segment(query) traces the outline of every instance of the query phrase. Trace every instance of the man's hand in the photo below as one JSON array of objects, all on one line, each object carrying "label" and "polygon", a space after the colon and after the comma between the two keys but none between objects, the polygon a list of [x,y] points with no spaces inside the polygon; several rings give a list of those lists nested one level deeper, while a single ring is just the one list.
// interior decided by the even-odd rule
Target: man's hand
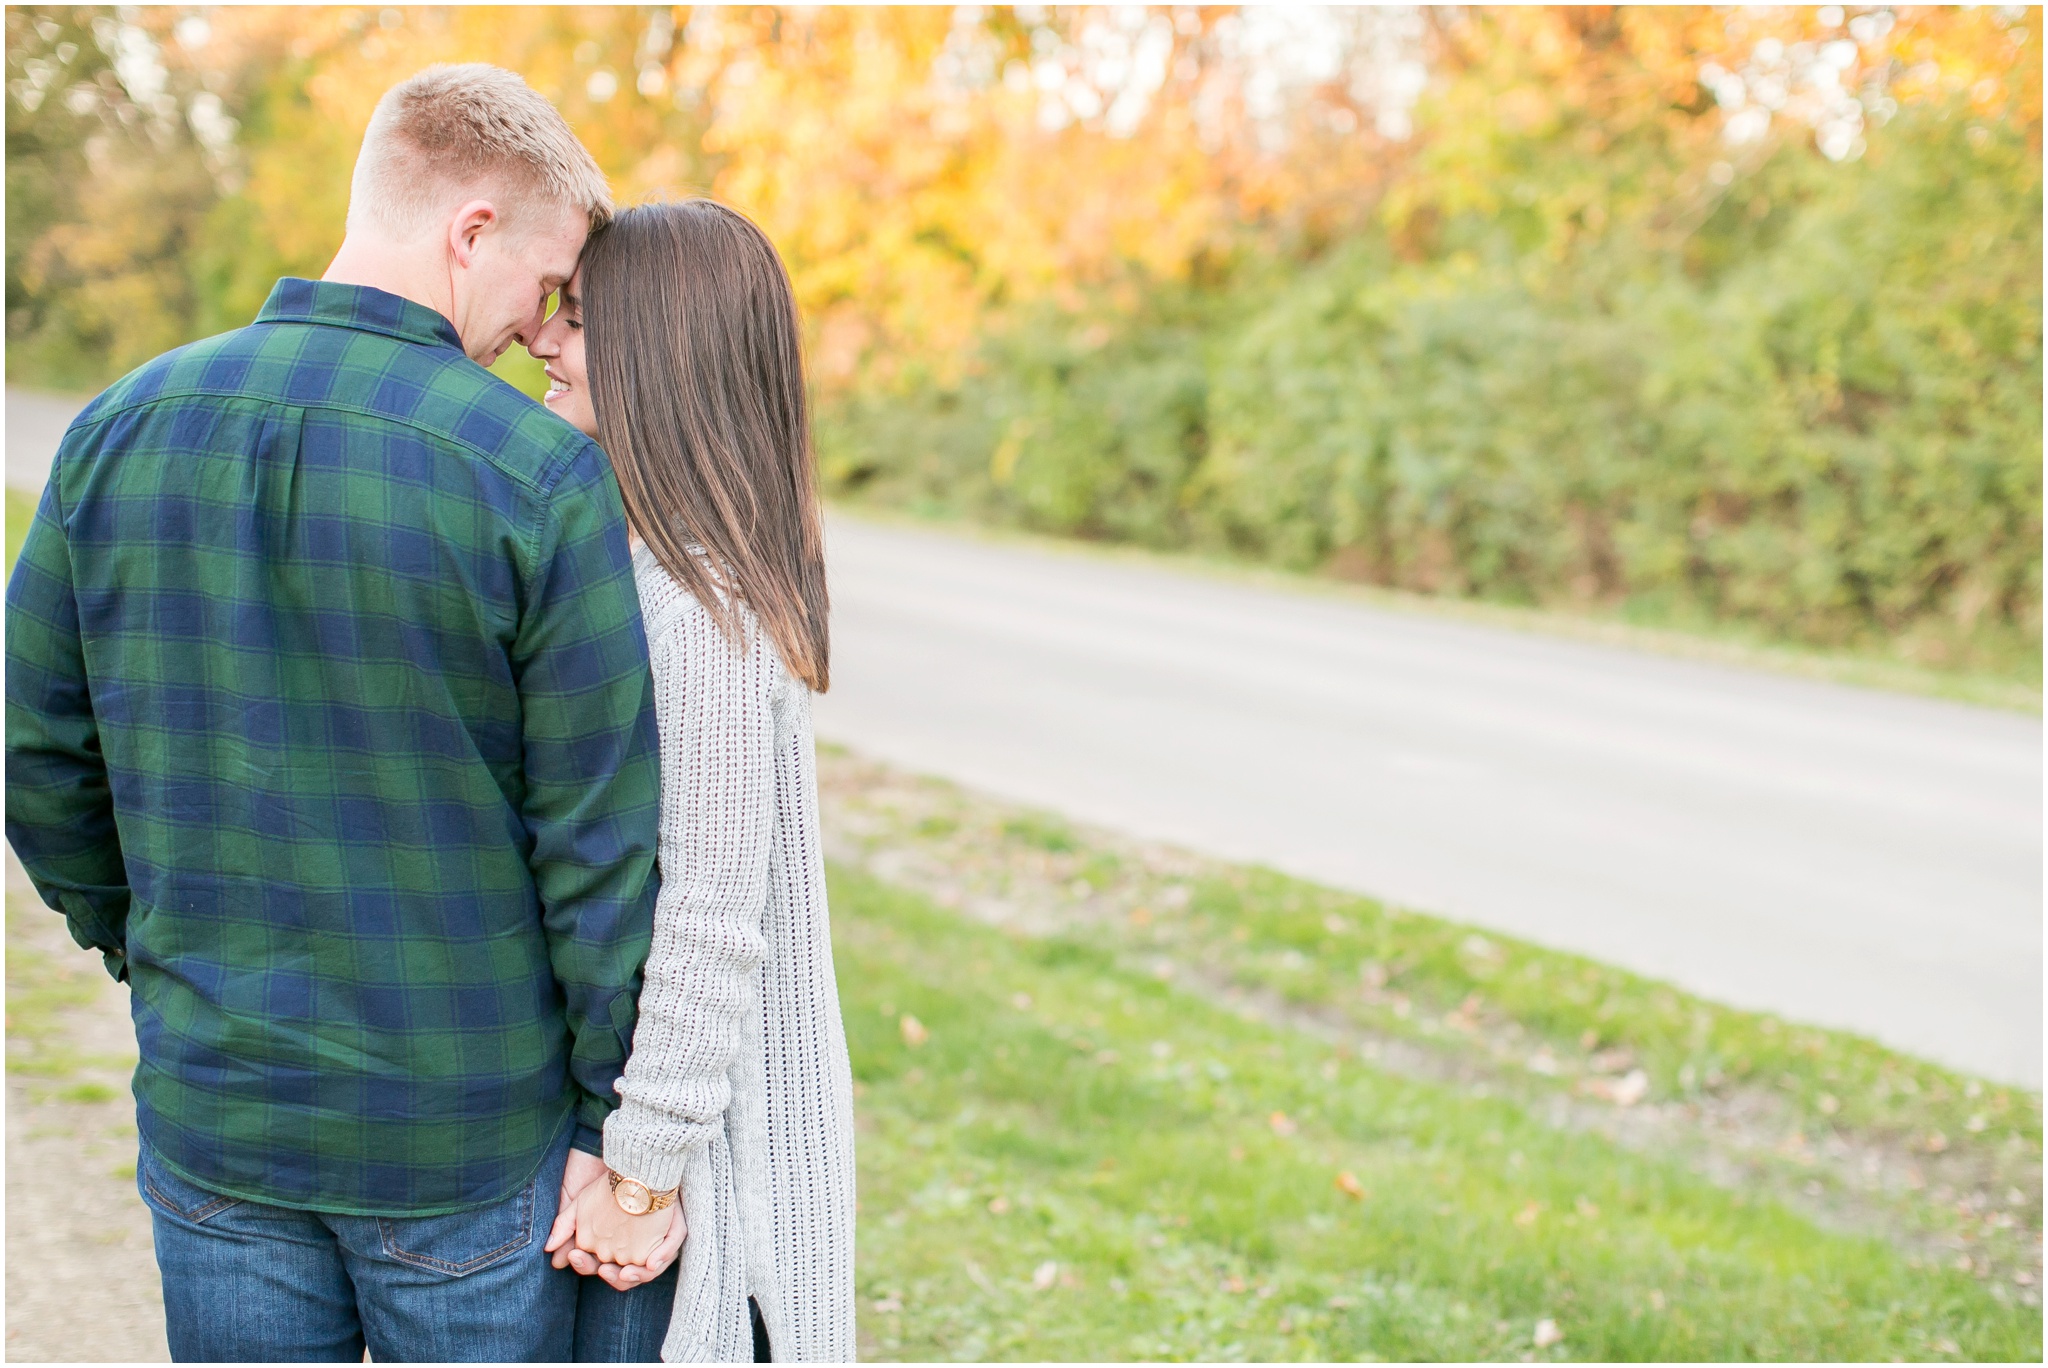
[{"label": "man's hand", "polygon": [[660,1277],[675,1258],[687,1236],[687,1226],[680,1199],[672,1209],[672,1220],[666,1233],[648,1256],[645,1264],[623,1265],[605,1262],[597,1267],[596,1273],[616,1290],[626,1291]]},{"label": "man's hand", "polygon": [[[601,1157],[573,1148],[568,1154],[559,1196],[558,1214],[544,1249],[553,1256],[553,1266],[559,1269],[575,1263],[579,1273],[588,1274],[596,1271],[596,1261],[586,1257],[580,1262],[573,1258],[570,1242],[576,1231],[575,1203],[580,1194],[594,1184],[602,1188],[607,1186],[600,1181],[608,1171]],[[588,1267],[580,1266],[587,1261]]]},{"label": "man's hand", "polygon": [[667,1210],[631,1216],[619,1207],[607,1182],[592,1182],[577,1196],[572,1214],[575,1249],[585,1257],[569,1259],[578,1272],[594,1272],[600,1264],[644,1265],[669,1229],[674,1212]]}]

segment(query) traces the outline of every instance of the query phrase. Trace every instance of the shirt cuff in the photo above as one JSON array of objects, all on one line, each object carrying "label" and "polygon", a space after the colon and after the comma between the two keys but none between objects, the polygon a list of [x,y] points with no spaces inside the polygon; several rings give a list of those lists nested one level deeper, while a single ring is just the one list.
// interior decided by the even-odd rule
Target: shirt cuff
[{"label": "shirt cuff", "polygon": [[571,1144],[574,1149],[600,1157],[604,1156],[604,1145],[603,1132],[579,1121],[575,1126],[572,1136]]}]

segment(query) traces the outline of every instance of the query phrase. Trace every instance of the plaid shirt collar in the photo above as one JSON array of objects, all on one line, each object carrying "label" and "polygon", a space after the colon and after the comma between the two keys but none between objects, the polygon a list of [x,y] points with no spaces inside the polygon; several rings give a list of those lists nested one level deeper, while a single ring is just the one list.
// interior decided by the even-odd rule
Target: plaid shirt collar
[{"label": "plaid shirt collar", "polygon": [[435,310],[373,287],[288,277],[279,279],[258,315],[256,323],[301,323],[342,327],[381,334],[406,342],[463,351],[462,340],[450,321]]}]

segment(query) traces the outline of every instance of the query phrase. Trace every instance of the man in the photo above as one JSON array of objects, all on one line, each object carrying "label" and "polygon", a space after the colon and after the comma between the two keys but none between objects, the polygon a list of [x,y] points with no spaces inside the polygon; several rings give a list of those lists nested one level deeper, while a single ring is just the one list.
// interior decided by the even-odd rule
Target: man
[{"label": "man", "polygon": [[345,242],[322,281],[280,280],[253,326],[170,352],[114,384],[67,433],[7,595],[7,835],[43,897],[131,988],[138,1043],[139,1186],[152,1211],[172,1354],[191,1360],[567,1360],[572,1342],[576,1275],[554,1269],[541,1248],[556,1210],[602,1170],[600,1131],[632,1036],[636,992],[651,933],[658,785],[650,679],[619,494],[600,448],[481,368],[532,334],[611,202],[601,173],[555,110],[511,72],[478,65],[434,68],[391,90],[375,109],[354,174]]}]

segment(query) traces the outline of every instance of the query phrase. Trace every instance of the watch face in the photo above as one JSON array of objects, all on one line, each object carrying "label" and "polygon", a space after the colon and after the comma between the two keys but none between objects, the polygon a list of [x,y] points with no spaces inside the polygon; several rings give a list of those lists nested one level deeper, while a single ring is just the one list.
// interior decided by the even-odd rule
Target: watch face
[{"label": "watch face", "polygon": [[652,1193],[645,1185],[635,1180],[621,1179],[614,1189],[615,1198],[621,1210],[631,1215],[646,1214],[652,1207]]}]

